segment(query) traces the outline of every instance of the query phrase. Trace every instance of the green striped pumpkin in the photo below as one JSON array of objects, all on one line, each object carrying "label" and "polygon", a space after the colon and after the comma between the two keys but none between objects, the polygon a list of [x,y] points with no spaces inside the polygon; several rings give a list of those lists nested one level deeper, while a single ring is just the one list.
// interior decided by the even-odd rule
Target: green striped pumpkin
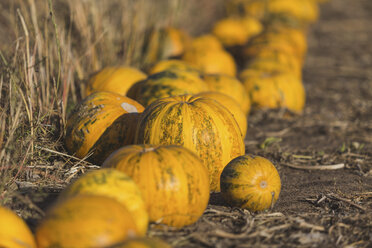
[{"label": "green striped pumpkin", "polygon": [[207,167],[210,175],[210,187],[212,191],[220,191],[219,178],[221,173],[226,164],[234,158],[245,153],[244,143],[240,129],[236,121],[230,112],[219,103],[209,98],[186,95],[161,99],[155,102],[146,109],[141,117],[137,131],[135,141],[137,143],[161,145],[165,145],[172,144],[181,145],[196,153]]},{"label": "green striped pumpkin", "polygon": [[66,128],[66,133],[65,144],[69,152],[79,158],[85,157],[90,152],[94,152],[89,159],[95,163],[99,164],[112,152],[124,145],[133,144],[134,135],[140,113],[144,110],[143,106],[137,102],[127,97],[115,93],[107,92],[96,92],[87,97],[86,99],[75,107],[68,120]]},{"label": "green striped pumpkin", "polygon": [[114,168],[125,173],[133,179],[140,189],[149,215],[150,221],[164,224],[175,227],[181,227],[192,224],[202,215],[209,201],[209,182],[208,171],[197,156],[186,148],[178,146],[132,145],[121,148],[114,153],[104,162],[103,167]]}]

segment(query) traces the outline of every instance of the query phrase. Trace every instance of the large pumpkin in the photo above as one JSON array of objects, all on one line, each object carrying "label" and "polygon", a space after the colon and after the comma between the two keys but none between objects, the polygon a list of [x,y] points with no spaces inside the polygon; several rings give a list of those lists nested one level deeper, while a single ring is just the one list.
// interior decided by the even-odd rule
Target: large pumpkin
[{"label": "large pumpkin", "polygon": [[143,106],[137,102],[127,97],[115,93],[107,92],[96,92],[87,97],[84,101],[75,107],[68,120],[66,128],[66,136],[65,141],[67,150],[79,158],[85,157],[89,152],[93,152],[90,160],[98,164],[104,160],[109,154],[123,145],[132,144],[139,114],[144,110]]},{"label": "large pumpkin", "polygon": [[162,146],[140,145],[132,145],[120,149],[114,153],[105,161],[103,166],[117,169],[132,177],[140,189],[147,207],[151,221],[176,227],[180,227],[191,224],[197,221],[207,206],[209,198],[209,180],[208,171],[197,156],[186,148],[179,146]]},{"label": "large pumpkin", "polygon": [[82,195],[75,197],[69,198],[64,201],[58,203],[48,211],[46,216],[37,227],[35,236],[39,248],[56,247],[66,248],[69,247],[106,247],[124,241],[126,237],[135,236],[137,233],[137,228],[130,212],[120,203],[112,198],[101,196]]},{"label": "large pumpkin", "polygon": [[0,247],[19,248],[36,248],[35,240],[32,233],[24,221],[20,217],[10,210],[4,207],[0,206]]},{"label": "large pumpkin", "polygon": [[262,157],[254,157],[250,155],[245,155],[236,158],[233,160],[226,166],[221,175],[221,191],[222,195],[229,204],[239,207],[248,209],[252,211],[261,211],[270,208],[277,200],[280,194],[281,184],[280,177],[274,165],[268,160]]},{"label": "large pumpkin", "polygon": [[274,71],[268,72],[257,70],[248,69],[242,72],[243,78],[242,80],[250,97],[251,97],[252,105],[259,108],[276,108],[285,107],[295,112],[302,112],[305,102],[305,91],[302,82],[295,73],[287,71]]},{"label": "large pumpkin", "polygon": [[147,107],[149,105],[155,100],[167,97],[188,94],[196,94],[208,90],[207,84],[197,74],[183,70],[177,70],[173,69],[164,71],[151,75],[145,80],[139,82],[132,86],[128,93],[128,96],[136,100],[142,104]]},{"label": "large pumpkin", "polygon": [[247,130],[247,119],[246,115],[243,111],[239,104],[239,103],[229,96],[225,94],[218,92],[213,92],[209,91],[211,92],[203,92],[196,95],[197,96],[210,98],[217,101],[218,102],[231,112],[238,124],[240,128],[243,138],[245,138]]},{"label": "large pumpkin", "polygon": [[196,153],[207,167],[210,175],[210,187],[212,191],[219,191],[219,177],[225,165],[232,159],[243,154],[245,150],[244,144],[240,129],[236,121],[230,112],[220,104],[212,99],[187,95],[182,96],[171,97],[158,100],[148,107],[144,112],[141,118],[136,135],[136,143],[167,145],[172,144],[181,145]]},{"label": "large pumpkin", "polygon": [[144,235],[146,233],[148,225],[148,214],[139,188],[131,178],[124,173],[117,170],[107,168],[88,172],[88,173],[79,178],[61,193],[59,199],[63,201],[67,198],[73,197],[79,195],[100,195],[110,197],[123,204],[133,216],[139,233]]},{"label": "large pumpkin", "polygon": [[101,91],[105,91],[114,92],[119,94],[125,96],[129,88],[136,82],[144,79],[148,76],[141,71],[135,68],[131,67],[107,67],[97,73],[90,78],[86,86],[85,95],[87,96],[94,92]]},{"label": "large pumpkin", "polygon": [[251,105],[249,96],[245,90],[243,85],[238,79],[234,77],[221,74],[203,74],[203,79],[208,85],[210,91],[214,91],[222,93],[227,95],[231,97],[238,102],[240,106],[246,115],[250,112]]}]

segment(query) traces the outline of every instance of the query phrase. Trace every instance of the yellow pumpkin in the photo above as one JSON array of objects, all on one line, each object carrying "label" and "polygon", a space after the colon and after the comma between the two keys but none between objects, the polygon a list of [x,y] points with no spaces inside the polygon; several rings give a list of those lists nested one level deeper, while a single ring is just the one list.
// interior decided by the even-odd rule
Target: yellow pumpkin
[{"label": "yellow pumpkin", "polygon": [[239,19],[233,18],[225,18],[215,23],[212,32],[221,42],[224,46],[232,46],[241,45],[245,44],[248,40],[249,36],[248,32],[243,24]]},{"label": "yellow pumpkin", "polygon": [[139,188],[131,178],[125,174],[117,170],[106,168],[108,169],[102,169],[89,172],[78,179],[62,192],[59,198],[62,201],[68,198],[80,195],[98,195],[110,197],[123,204],[132,215],[137,227],[139,233],[143,235],[146,233],[149,219],[147,211]]},{"label": "yellow pumpkin", "polygon": [[58,203],[52,207],[41,221],[37,227],[35,236],[38,244],[38,248],[57,247],[82,247],[106,247],[124,241],[126,237],[137,236],[137,228],[130,212],[119,202],[111,198],[102,196],[81,195],[75,197],[69,198],[64,201]]},{"label": "yellow pumpkin", "polygon": [[171,248],[171,246],[161,240],[156,238],[144,237],[136,237],[138,238],[134,238],[128,239],[124,242],[123,243],[112,246],[109,248]]},{"label": "yellow pumpkin", "polygon": [[125,96],[128,90],[132,85],[138,81],[145,79],[147,75],[141,71],[135,68],[131,67],[107,67],[92,76],[89,80],[86,86],[85,93],[86,97],[94,92],[101,91],[107,91],[117,93],[121,95]]},{"label": "yellow pumpkin", "polygon": [[164,224],[175,227],[181,227],[192,224],[202,215],[208,203],[209,197],[209,182],[208,171],[197,156],[186,148],[178,146],[131,145],[121,148],[110,156],[103,164],[104,167],[114,168],[127,174],[136,182],[142,193],[149,215],[151,221]]},{"label": "yellow pumpkin", "polygon": [[128,96],[136,100],[142,104],[146,107],[156,100],[167,97],[188,94],[196,94],[208,90],[207,84],[202,80],[200,76],[195,74],[195,73],[182,70],[173,69],[164,71],[151,75],[145,80],[139,82],[132,86],[128,92]]},{"label": "yellow pumpkin", "polygon": [[209,171],[210,177],[210,189],[213,191],[219,191],[219,177],[225,165],[232,159],[243,154],[245,150],[244,144],[240,129],[235,119],[230,112],[219,103],[208,98],[185,95],[183,96],[171,97],[158,100],[148,107],[144,112],[139,123],[136,135],[136,143],[144,144],[165,145],[175,144],[184,146],[197,154]]},{"label": "yellow pumpkin", "polygon": [[8,248],[36,248],[36,243],[34,237],[32,233],[25,222],[20,217],[10,210],[4,207],[0,206],[0,247]]},{"label": "yellow pumpkin", "polygon": [[271,1],[267,1],[267,4],[268,12],[273,13],[281,13],[293,16],[301,20],[308,22],[313,22],[317,20],[319,15],[319,10],[317,4],[311,0],[269,0]]},{"label": "yellow pumpkin", "polygon": [[144,110],[143,106],[137,102],[127,97],[115,93],[107,92],[96,92],[87,97],[84,101],[76,106],[70,116],[67,122],[66,131],[65,144],[69,152],[79,158],[85,157],[89,152],[93,153],[90,160],[98,164],[104,160],[109,154],[123,145],[132,144],[139,114]]},{"label": "yellow pumpkin", "polygon": [[248,209],[252,211],[261,211],[270,208],[277,200],[280,194],[281,184],[280,177],[274,165],[267,159],[257,156],[245,155],[236,158],[227,164],[221,175],[221,191],[222,195],[227,202],[233,206],[235,206]]},{"label": "yellow pumpkin", "polygon": [[189,46],[185,51],[190,50],[219,50],[223,49],[223,46],[219,40],[214,35],[210,34],[207,34],[194,38]]},{"label": "yellow pumpkin", "polygon": [[179,60],[173,59],[171,60],[164,60],[160,61],[153,66],[150,70],[149,73],[150,75],[161,72],[162,71],[171,70],[179,70],[188,72],[193,73],[197,76],[201,76],[201,72],[195,67],[182,60]]},{"label": "yellow pumpkin", "polygon": [[210,74],[224,74],[232,76],[235,76],[237,70],[236,65],[234,59],[231,54],[224,50],[216,50],[210,49],[202,50],[198,50],[187,50],[183,56],[182,59],[187,62],[201,70],[202,72]]},{"label": "yellow pumpkin", "polygon": [[220,74],[203,74],[203,79],[208,85],[210,91],[214,91],[219,92],[225,94],[229,96],[238,102],[246,116],[250,111],[251,106],[250,99],[242,83],[236,78],[231,76]]},{"label": "yellow pumpkin", "polygon": [[302,112],[305,102],[305,91],[301,80],[293,73],[286,71],[275,71],[267,72],[249,69],[242,72],[244,76],[243,82],[254,106],[260,108],[274,108],[285,107],[295,112]]},{"label": "yellow pumpkin", "polygon": [[210,98],[217,101],[229,111],[230,111],[232,115],[233,115],[239,126],[241,131],[242,137],[245,138],[247,130],[247,118],[241,107],[240,108],[239,103],[229,96],[225,94],[218,92],[203,92],[196,95],[197,96]]}]

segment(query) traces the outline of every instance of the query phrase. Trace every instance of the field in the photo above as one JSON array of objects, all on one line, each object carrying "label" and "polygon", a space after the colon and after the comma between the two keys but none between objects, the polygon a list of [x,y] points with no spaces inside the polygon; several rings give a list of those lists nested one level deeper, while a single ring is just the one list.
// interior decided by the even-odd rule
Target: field
[{"label": "field", "polygon": [[[372,7],[372,2],[368,0],[354,0],[351,6],[350,0],[333,0],[321,6],[321,16],[317,23],[311,26],[308,36],[309,47],[303,72],[307,98],[304,113],[299,116],[285,110],[253,111],[249,117],[245,152],[268,157],[277,167],[281,176],[282,188],[280,198],[272,210],[254,215],[246,210],[226,206],[218,193],[211,196],[210,204],[202,217],[196,224],[177,230],[150,227],[148,235],[162,238],[175,247],[372,247],[372,241]],[[141,30],[148,28],[141,25],[141,16],[110,20],[114,23],[106,29],[92,15],[98,9],[86,9],[80,13],[78,8],[89,8],[81,4],[71,7],[72,1],[53,1],[55,6],[39,1],[13,1],[1,1],[0,37],[0,203],[14,209],[33,228],[62,189],[75,177],[97,166],[68,155],[63,146],[63,129],[66,118],[73,105],[81,99],[81,88],[85,78],[103,65],[123,63],[144,67],[142,55],[138,53],[144,33],[113,32],[114,27],[126,24]],[[169,19],[158,18],[164,22],[184,27],[195,35],[208,30],[215,19],[221,15],[221,1],[191,1],[184,7],[181,1],[175,1],[177,10],[164,10]],[[197,4],[211,10],[206,15],[195,17],[191,25],[191,16]],[[93,29],[87,28],[85,22],[97,22]],[[74,8],[76,15],[70,15],[68,10]],[[130,37],[131,42],[119,42]],[[61,18],[69,20],[62,25]],[[113,19],[119,13],[112,13]],[[126,8],[139,8],[140,5]],[[180,11],[181,6],[188,10]]]}]

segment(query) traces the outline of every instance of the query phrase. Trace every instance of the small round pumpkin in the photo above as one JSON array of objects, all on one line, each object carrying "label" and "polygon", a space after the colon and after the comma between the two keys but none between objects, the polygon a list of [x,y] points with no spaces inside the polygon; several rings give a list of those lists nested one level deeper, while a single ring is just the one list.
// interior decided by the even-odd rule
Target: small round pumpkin
[{"label": "small round pumpkin", "polygon": [[184,54],[182,58],[185,61],[195,66],[203,72],[211,74],[224,74],[232,76],[235,76],[237,70],[236,66],[235,61],[231,54],[226,51],[221,49],[221,50],[206,49],[204,50],[187,50]]},{"label": "small round pumpkin", "polygon": [[186,62],[181,60],[172,59],[170,60],[164,60],[160,61],[153,66],[150,70],[149,73],[150,75],[161,72],[161,71],[172,70],[170,71],[174,70],[178,71],[179,70],[188,72],[193,73],[198,76],[202,75],[201,74],[201,72],[195,67],[191,65]]},{"label": "small round pumpkin", "polygon": [[193,39],[190,45],[185,51],[190,50],[207,50],[205,49],[212,50],[219,50],[223,49],[223,45],[221,43],[218,39],[218,38],[211,34],[207,34],[200,36]]},{"label": "small round pumpkin", "polygon": [[132,238],[128,239],[125,241],[123,243],[112,246],[109,248],[170,248],[172,247],[163,241],[157,238],[145,237],[135,237],[137,238]]},{"label": "small round pumpkin", "polygon": [[79,158],[85,157],[90,152],[94,152],[89,159],[97,164],[101,163],[107,156],[115,150],[124,145],[133,144],[134,135],[139,115],[145,109],[142,105],[135,101],[127,97],[115,93],[107,92],[95,92],[89,96],[82,102],[75,107],[67,122],[65,144],[69,152]]},{"label": "small round pumpkin", "polygon": [[229,96],[238,102],[244,113],[247,115],[250,111],[251,106],[250,99],[243,85],[237,78],[222,74],[203,74],[203,79],[208,85],[210,91],[214,91],[219,92],[225,94]]},{"label": "small round pumpkin", "polygon": [[238,124],[240,128],[241,132],[243,138],[245,138],[247,130],[247,118],[241,107],[240,108],[239,103],[229,96],[225,94],[217,92],[203,92],[196,95],[197,96],[210,98],[217,101],[218,102],[228,110],[229,110],[234,117]]},{"label": "small round pumpkin", "polygon": [[219,178],[224,166],[232,159],[245,153],[245,148],[240,129],[235,119],[229,111],[218,102],[209,98],[186,95],[161,99],[156,101],[145,110],[140,120],[136,135],[136,143],[143,144],[166,145],[176,144],[184,146],[197,154],[209,171],[210,177],[210,189],[213,191],[219,191]]},{"label": "small round pumpkin", "polygon": [[81,195],[75,197],[69,198],[64,201],[59,202],[48,211],[45,217],[37,227],[35,236],[39,248],[54,247],[106,247],[124,241],[126,237],[136,236],[138,232],[131,213],[119,202],[111,198],[102,196]]},{"label": "small round pumpkin", "polygon": [[270,208],[277,200],[280,194],[281,184],[280,177],[274,165],[267,159],[257,156],[246,155],[235,158],[227,164],[221,175],[221,191],[222,195],[227,202],[233,206],[250,209],[252,211],[261,211]]},{"label": "small round pumpkin", "polygon": [[141,71],[135,68],[131,67],[107,67],[92,76],[89,80],[86,86],[85,95],[86,97],[94,92],[103,91],[107,91],[117,93],[121,95],[125,96],[128,90],[132,85],[138,81],[145,79],[147,75]]},{"label": "small round pumpkin", "polygon": [[270,0],[271,1],[267,1],[267,7],[269,12],[272,13],[282,13],[288,15],[294,16],[296,18],[310,23],[316,21],[318,18],[319,14],[319,10],[317,4],[311,0]]},{"label": "small round pumpkin", "polygon": [[68,198],[80,195],[100,195],[110,197],[123,204],[133,216],[137,226],[138,232],[143,235],[146,233],[149,219],[147,211],[139,188],[131,178],[124,173],[113,169],[105,168],[100,170],[90,171],[78,179],[68,187],[60,194],[59,199],[62,201]]},{"label": "small round pumpkin", "polygon": [[199,76],[194,73],[181,70],[177,70],[173,69],[164,71],[151,75],[145,80],[139,82],[132,86],[128,92],[128,96],[133,98],[146,107],[156,100],[167,97],[188,94],[196,94],[208,90],[208,86]]},{"label": "small round pumpkin", "polygon": [[258,108],[276,108],[285,107],[295,112],[302,112],[305,102],[305,91],[301,80],[294,73],[286,71],[272,71],[270,72],[248,69],[242,72],[244,76],[243,81],[247,91],[251,98],[252,105]]},{"label": "small round pumpkin", "polygon": [[36,243],[34,237],[32,233],[25,222],[20,217],[10,210],[4,207],[0,206],[0,247],[23,248],[36,248]]},{"label": "small round pumpkin", "polygon": [[121,148],[114,153],[104,162],[103,166],[116,169],[123,172],[132,177],[140,189],[147,207],[149,215],[151,221],[164,224],[175,227],[181,227],[192,224],[197,221],[207,206],[209,198],[209,180],[208,171],[197,156],[186,148],[179,146],[162,146],[140,145],[133,145]]}]

